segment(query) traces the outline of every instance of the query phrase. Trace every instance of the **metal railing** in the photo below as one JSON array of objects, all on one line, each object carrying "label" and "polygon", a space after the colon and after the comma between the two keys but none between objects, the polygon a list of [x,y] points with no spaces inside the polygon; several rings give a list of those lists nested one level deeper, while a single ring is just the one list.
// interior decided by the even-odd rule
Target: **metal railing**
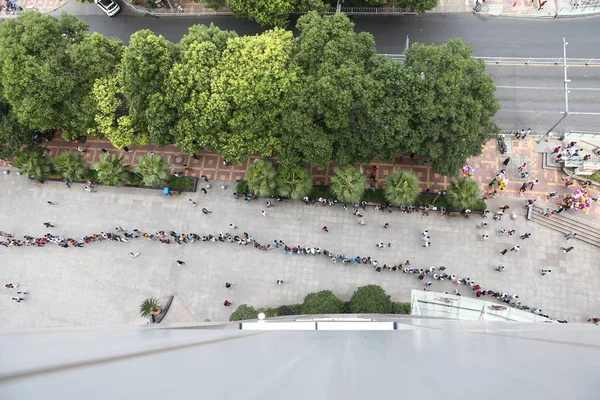
[{"label": "metal railing", "polygon": [[[348,14],[373,14],[378,15],[391,14],[395,14],[404,15],[402,14],[416,15],[417,13],[412,11],[408,8],[396,7],[341,7],[339,11]],[[331,14],[335,14],[338,10],[335,8],[331,8],[326,11],[326,13]]]},{"label": "metal railing", "polygon": [[[482,60],[487,64],[509,64],[513,65],[515,64],[530,65],[528,64],[537,65],[563,65],[565,58],[537,58],[529,57],[531,58],[508,57],[486,57],[474,56],[473,58]],[[567,58],[566,61],[569,66],[574,66],[581,65],[579,66],[600,65],[600,59],[594,58]],[[399,61],[406,61],[406,56],[403,54],[379,54],[382,56],[390,58]]]}]

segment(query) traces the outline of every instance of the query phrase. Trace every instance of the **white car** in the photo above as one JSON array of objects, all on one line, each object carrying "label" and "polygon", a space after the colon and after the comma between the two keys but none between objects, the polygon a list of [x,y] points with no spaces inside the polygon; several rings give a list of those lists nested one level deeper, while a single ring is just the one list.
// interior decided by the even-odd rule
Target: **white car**
[{"label": "white car", "polygon": [[110,17],[114,16],[115,15],[120,11],[120,7],[115,1],[111,0],[94,0],[95,4],[99,7]]}]

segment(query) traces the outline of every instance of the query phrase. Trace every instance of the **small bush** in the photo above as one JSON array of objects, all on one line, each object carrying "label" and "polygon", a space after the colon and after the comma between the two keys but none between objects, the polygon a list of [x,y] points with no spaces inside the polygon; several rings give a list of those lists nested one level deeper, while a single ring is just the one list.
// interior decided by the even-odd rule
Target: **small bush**
[{"label": "small bush", "polygon": [[329,290],[324,290],[319,292],[311,293],[306,296],[302,305],[302,314],[338,314],[344,312],[344,303],[336,297],[334,293]]},{"label": "small bush", "polygon": [[230,316],[229,320],[232,321],[248,320],[253,319],[257,319],[259,311],[253,307],[246,304],[241,304]]},{"label": "small bush", "polygon": [[241,194],[245,194],[249,193],[249,190],[247,182],[244,180],[240,180],[236,185],[236,193]]},{"label": "small bush", "polygon": [[393,303],[393,314],[403,314],[410,315],[411,313],[411,303]]},{"label": "small bush", "polygon": [[374,285],[367,285],[358,288],[353,295],[350,302],[350,309],[351,313],[371,313],[382,314],[391,313],[393,309],[393,306],[390,298],[380,286]]},{"label": "small bush", "polygon": [[330,187],[328,186],[313,186],[308,196],[308,197],[312,199],[325,198],[336,200],[335,196],[331,191]]},{"label": "small bush", "polygon": [[287,305],[283,305],[279,307],[278,306],[277,312],[279,316],[294,315],[294,311],[291,306]]},{"label": "small bush", "polygon": [[385,191],[380,189],[373,190],[367,189],[364,192],[363,198],[362,200],[367,202],[376,203],[381,203],[386,202]]},{"label": "small bush", "polygon": [[170,189],[179,190],[183,190],[192,189],[194,184],[194,180],[192,178],[188,177],[177,177],[173,175],[171,175],[168,179],[167,185]]}]

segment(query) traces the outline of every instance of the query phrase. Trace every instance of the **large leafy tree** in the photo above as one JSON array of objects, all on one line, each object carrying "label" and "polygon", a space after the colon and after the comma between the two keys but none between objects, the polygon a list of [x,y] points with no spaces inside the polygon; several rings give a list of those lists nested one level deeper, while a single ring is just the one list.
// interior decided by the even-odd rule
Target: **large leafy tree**
[{"label": "large leafy tree", "polygon": [[[322,12],[327,8],[322,0],[226,0],[227,4],[236,17],[241,18],[247,18],[257,22],[263,26],[270,26],[285,27],[288,23],[289,15],[294,12],[307,12],[311,10]],[[206,1],[219,5],[220,1],[210,0]]]},{"label": "large leafy tree", "polygon": [[248,185],[249,190],[253,193],[259,196],[269,196],[275,194],[276,184],[276,178],[277,172],[271,161],[269,160],[260,159],[249,165],[247,171],[245,178],[244,178]]},{"label": "large leafy tree", "polygon": [[393,306],[390,297],[380,286],[374,285],[366,285],[358,288],[354,293],[350,301],[349,308],[351,313],[371,313],[378,314],[393,313]]},{"label": "large leafy tree", "polygon": [[18,154],[13,163],[14,166],[18,168],[21,174],[31,177],[39,181],[43,181],[51,172],[51,160],[46,154],[46,148],[38,146],[30,146]]},{"label": "large leafy tree", "polygon": [[96,79],[110,73],[120,58],[122,44],[118,41],[104,38],[100,35],[87,35],[88,25],[67,14],[62,14],[60,19],[39,13],[27,12],[16,20],[12,20],[0,25],[0,76],[5,96],[21,123],[30,128],[39,130],[62,129],[66,137],[71,138],[86,132],[94,122],[94,105],[91,99],[91,89]]},{"label": "large leafy tree", "polygon": [[61,177],[73,180],[81,180],[88,174],[88,164],[80,153],[63,152],[53,160],[54,169]]},{"label": "large leafy tree", "polygon": [[290,100],[287,94],[296,79],[294,68],[289,68],[294,47],[294,40],[291,32],[277,29],[255,36],[248,36],[230,39],[227,43],[227,47],[216,68],[211,87],[211,97],[205,112],[212,115],[214,126],[210,140],[212,148],[230,162],[239,163],[255,152],[265,156],[271,156],[280,149],[279,133],[281,126],[282,115],[289,109]]},{"label": "large leafy tree", "polygon": [[230,316],[230,321],[249,320],[258,318],[258,311],[253,307],[246,304],[241,304]]},{"label": "large leafy tree", "polygon": [[97,106],[97,112],[95,116],[96,128],[88,130],[88,133],[99,137],[106,136],[114,147],[121,148],[135,144],[143,145],[148,143],[148,135],[145,133],[142,121],[137,117],[129,113],[126,100],[120,83],[118,73],[98,79],[95,84],[92,92]]},{"label": "large leafy tree", "polygon": [[373,36],[367,33],[355,33],[353,23],[343,14],[322,17],[315,12],[311,12],[299,18],[297,25],[300,35],[298,39],[299,48],[294,60],[300,71],[298,81],[292,87],[289,94],[293,105],[283,118],[283,162],[293,163],[304,159],[317,166],[323,166],[332,159],[345,165],[361,160],[370,160],[382,144],[372,134],[369,124],[372,119],[371,114],[381,88],[370,73],[376,64],[376,52]]},{"label": "large leafy tree", "polygon": [[335,169],[335,174],[331,179],[331,189],[338,200],[347,203],[359,203],[366,187],[366,178],[361,172],[359,168],[351,166],[347,166],[341,169]]},{"label": "large leafy tree", "polygon": [[299,200],[308,195],[312,187],[313,179],[308,169],[298,165],[296,166],[283,166],[279,171],[277,178],[277,187],[278,193],[282,196],[289,197],[295,200]]},{"label": "large leafy tree", "polygon": [[480,189],[478,183],[469,177],[460,177],[452,180],[448,186],[447,191],[447,195],[451,206],[460,210],[470,209],[476,207],[480,201],[479,197],[480,195]]},{"label": "large leafy tree", "polygon": [[160,145],[168,144],[173,142],[171,127],[177,119],[177,109],[168,105],[165,92],[168,76],[178,56],[178,50],[176,46],[161,36],[157,36],[149,30],[140,30],[131,35],[130,42],[123,55],[121,66],[120,82],[122,83],[122,91],[126,98],[130,114],[141,121],[148,129],[150,140]]},{"label": "large leafy tree", "polygon": [[216,68],[220,61],[230,39],[237,38],[235,32],[221,30],[211,24],[210,27],[199,25],[191,27],[188,34],[183,37],[180,43],[181,57],[174,65],[169,77],[167,88],[167,101],[179,109],[178,119],[174,129],[175,144],[182,150],[191,154],[206,149],[214,148],[213,131],[218,124],[213,113],[208,112],[211,101],[213,84],[216,74]]},{"label": "large leafy tree", "polygon": [[167,181],[169,177],[168,170],[168,166],[165,160],[160,155],[154,154],[146,154],[140,159],[138,164],[135,168],[135,172],[141,175],[144,184],[148,186],[154,186],[156,187],[164,185]]},{"label": "large leafy tree", "polygon": [[97,173],[98,180],[103,184],[113,186],[120,186],[129,178],[128,165],[123,164],[123,158],[116,155],[104,154],[99,161],[93,165],[93,168]]},{"label": "large leafy tree", "polygon": [[19,122],[17,117],[12,110],[12,107],[2,98],[2,89],[0,85],[0,159],[4,160],[14,158],[21,147],[31,143],[33,134],[32,130],[26,128]]},{"label": "large leafy tree", "polygon": [[406,52],[407,61],[405,66],[407,74],[405,82],[410,91],[410,100],[411,104],[409,126],[411,134],[410,151],[423,156],[428,163],[442,175],[454,175],[464,164],[468,157],[479,155],[482,150],[482,146],[496,129],[491,119],[499,108],[499,104],[494,97],[495,85],[491,77],[486,73],[484,63],[471,57],[472,48],[460,39],[454,39],[441,46],[428,46],[421,44],[413,44]]},{"label": "large leafy tree", "polygon": [[396,170],[385,180],[385,194],[387,201],[394,205],[409,205],[413,204],[419,194],[418,179],[414,173],[410,171],[400,170]]}]

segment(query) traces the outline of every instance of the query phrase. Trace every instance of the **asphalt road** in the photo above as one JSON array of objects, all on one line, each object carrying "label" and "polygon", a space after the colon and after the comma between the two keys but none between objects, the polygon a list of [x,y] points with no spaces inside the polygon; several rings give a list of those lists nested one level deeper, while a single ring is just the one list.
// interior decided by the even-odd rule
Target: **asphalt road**
[{"label": "asphalt road", "polygon": [[[579,58],[600,58],[600,17],[555,20],[503,18],[458,13],[454,14],[429,14],[417,16],[352,16],[357,31],[367,31],[374,35],[378,53],[402,53],[408,35],[411,43],[419,42],[441,44],[452,38],[460,37],[472,45],[476,56],[537,57],[562,57],[562,36],[568,39],[568,57]],[[563,69],[558,67],[505,67],[489,66],[489,70],[498,85],[497,96],[503,106],[496,116],[496,122],[504,129],[528,127],[534,130],[547,130],[560,119],[564,110]],[[154,17],[141,15],[125,8],[116,18],[107,18],[92,4],[69,3],[67,11],[75,13],[89,24],[91,30],[127,41],[131,34],[142,29],[149,29],[173,41],[178,41],[192,25],[213,23],[221,28],[235,30],[241,35],[255,34],[266,30],[246,20],[225,16],[189,17]],[[571,90],[570,99],[570,112],[600,113],[600,104],[593,99],[600,98],[600,68],[589,67],[585,68],[570,68]],[[554,130],[559,131],[579,130],[598,131],[600,116],[571,114]]]}]

